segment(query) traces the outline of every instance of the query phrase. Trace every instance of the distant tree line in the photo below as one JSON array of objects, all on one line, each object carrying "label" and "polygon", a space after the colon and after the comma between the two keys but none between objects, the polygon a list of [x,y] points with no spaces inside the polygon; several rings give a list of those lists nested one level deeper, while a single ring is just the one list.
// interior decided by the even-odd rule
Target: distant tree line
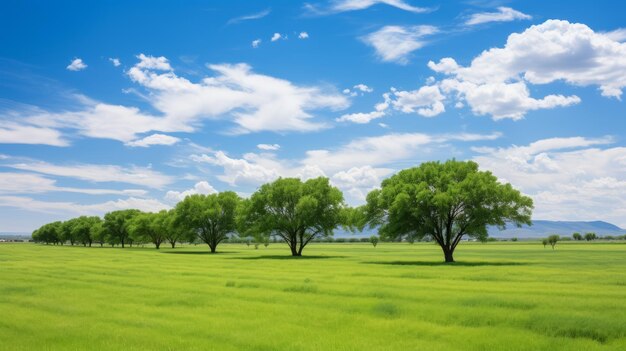
[{"label": "distant tree line", "polygon": [[400,241],[431,240],[440,246],[446,262],[454,262],[453,253],[463,237],[484,241],[488,238],[487,227],[492,225],[503,229],[508,222],[516,225],[531,224],[532,200],[513,188],[510,184],[502,184],[488,171],[479,171],[476,162],[451,160],[444,162],[426,162],[417,167],[404,170],[383,181],[380,188],[369,192],[366,205],[354,208],[345,204],[342,192],[330,184],[329,178],[321,177],[303,181],[296,178],[281,178],[262,186],[246,200],[231,191],[205,195],[190,195],[177,204],[173,210],[149,213],[133,209],[109,212],[102,218],[95,216],[83,216],[63,222],[48,223],[33,232],[33,240],[47,244],[94,245],[129,246],[140,243],[153,243],[158,250],[163,243],[169,243],[173,249],[179,242],[201,242],[207,244],[212,253],[216,252],[219,244],[226,241],[242,240],[248,244],[254,242],[256,248],[260,242],[267,246],[272,239],[285,242],[293,256],[301,256],[304,249],[310,242],[330,240],[336,228],[342,227],[353,232],[367,227],[378,229],[379,237],[364,238],[375,247],[381,241]]}]

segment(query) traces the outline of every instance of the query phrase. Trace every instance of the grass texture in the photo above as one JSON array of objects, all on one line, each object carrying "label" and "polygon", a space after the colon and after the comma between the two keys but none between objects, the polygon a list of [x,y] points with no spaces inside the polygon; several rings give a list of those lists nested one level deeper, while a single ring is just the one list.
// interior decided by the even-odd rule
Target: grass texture
[{"label": "grass texture", "polygon": [[454,264],[443,264],[441,250],[433,244],[381,243],[375,248],[368,244],[311,244],[300,258],[291,258],[286,244],[275,244],[257,249],[241,244],[222,244],[215,255],[208,254],[207,246],[186,246],[174,249],[49,246],[37,244],[0,244],[0,350],[385,350],[626,350],[626,244],[559,243],[554,251],[538,243],[518,242],[514,243],[462,243],[457,250]]}]

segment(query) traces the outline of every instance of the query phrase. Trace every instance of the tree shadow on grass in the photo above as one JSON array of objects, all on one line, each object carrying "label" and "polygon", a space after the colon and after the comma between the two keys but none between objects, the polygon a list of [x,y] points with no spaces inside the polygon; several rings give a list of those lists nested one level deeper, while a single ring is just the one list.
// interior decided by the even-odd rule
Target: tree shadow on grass
[{"label": "tree shadow on grass", "polygon": [[214,253],[212,253],[209,251],[162,251],[162,253],[171,254],[195,255],[212,255],[227,254],[236,253],[238,252],[230,251],[218,251]]},{"label": "tree shadow on grass", "polygon": [[241,257],[234,257],[231,259],[252,260],[262,260],[266,259],[281,260],[295,260],[318,259],[344,258],[346,256],[325,256],[315,255],[301,256],[279,255],[265,255],[261,256]]},{"label": "tree shadow on grass", "polygon": [[367,261],[361,263],[366,264],[390,265],[407,266],[457,266],[468,267],[491,266],[510,266],[525,265],[528,263],[514,262],[491,262],[487,261],[483,262],[455,262],[449,263],[443,262],[421,261]]}]

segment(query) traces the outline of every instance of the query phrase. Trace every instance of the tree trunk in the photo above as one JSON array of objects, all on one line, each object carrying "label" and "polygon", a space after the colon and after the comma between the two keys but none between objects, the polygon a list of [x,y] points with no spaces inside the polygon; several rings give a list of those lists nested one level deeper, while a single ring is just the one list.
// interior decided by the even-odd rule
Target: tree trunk
[{"label": "tree trunk", "polygon": [[443,248],[443,250],[446,264],[447,263],[452,263],[454,262],[453,255],[453,250],[451,249]]},{"label": "tree trunk", "polygon": [[156,248],[157,249],[161,248],[160,247],[160,242],[156,243],[155,242]]},{"label": "tree trunk", "polygon": [[291,250],[292,256],[300,256],[302,255],[298,253],[296,243],[289,243],[290,248]]},{"label": "tree trunk", "polygon": [[216,246],[210,245],[209,244],[210,248],[210,252],[213,253],[217,252],[216,251]]},{"label": "tree trunk", "polygon": [[171,242],[172,249],[176,248],[175,247],[175,242]]}]

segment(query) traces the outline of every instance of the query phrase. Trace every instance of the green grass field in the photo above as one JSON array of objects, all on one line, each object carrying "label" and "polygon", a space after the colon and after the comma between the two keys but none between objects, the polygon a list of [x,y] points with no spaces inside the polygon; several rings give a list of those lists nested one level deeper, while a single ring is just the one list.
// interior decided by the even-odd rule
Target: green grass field
[{"label": "green grass field", "polygon": [[156,250],[152,248],[91,248],[29,244],[0,244],[0,350],[541,350],[626,350],[626,244],[561,243],[554,252],[538,243],[461,243],[455,256],[457,263],[445,266],[439,247],[431,244],[380,244],[376,249],[368,244],[312,244],[304,250],[305,257],[293,259],[283,243],[257,249],[241,244],[221,244],[217,255],[208,255],[206,246]]}]

